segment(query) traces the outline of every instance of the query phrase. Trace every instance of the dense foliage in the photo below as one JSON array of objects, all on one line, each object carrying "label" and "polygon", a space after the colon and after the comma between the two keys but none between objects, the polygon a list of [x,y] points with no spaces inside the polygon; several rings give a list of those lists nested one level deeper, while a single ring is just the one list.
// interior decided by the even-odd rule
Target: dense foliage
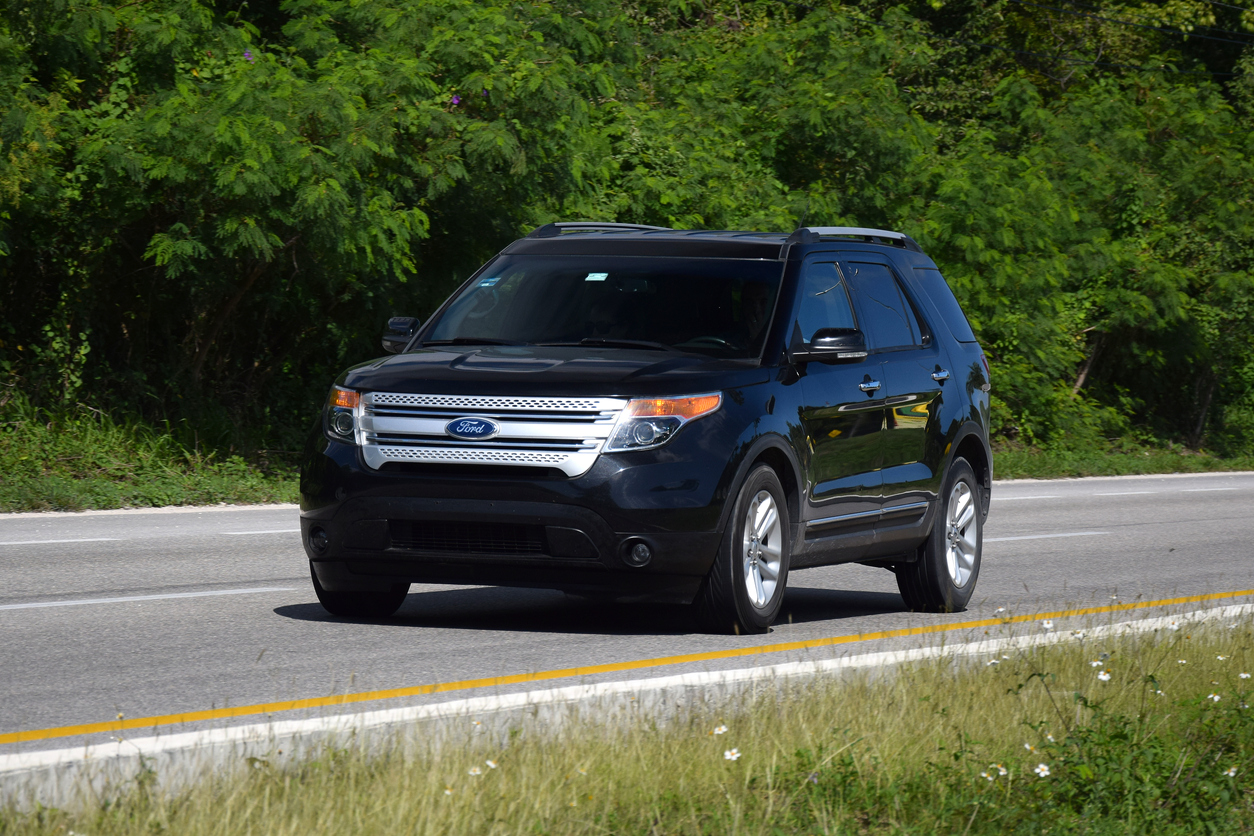
[{"label": "dense foliage", "polygon": [[0,380],[47,410],[79,403],[180,427],[200,444],[292,447],[337,368],[378,354],[378,333],[389,314],[427,314],[454,285],[503,244],[543,221],[584,218],[712,228],[792,229],[799,222],[892,227],[911,233],[938,262],[963,302],[993,362],[997,432],[1030,441],[1121,436],[1164,438],[1236,453],[1254,449],[1254,159],[1254,10],[1209,0],[933,0],[903,4],[770,1],[287,0],[254,6],[205,0],[4,0],[0,23]]}]

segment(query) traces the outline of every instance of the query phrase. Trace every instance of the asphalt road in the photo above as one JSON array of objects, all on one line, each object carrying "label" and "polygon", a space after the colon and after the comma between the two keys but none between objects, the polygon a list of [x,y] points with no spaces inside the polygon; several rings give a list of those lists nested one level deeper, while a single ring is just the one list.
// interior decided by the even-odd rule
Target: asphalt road
[{"label": "asphalt road", "polygon": [[[807,570],[792,575],[781,621],[768,636],[712,636],[699,633],[679,608],[596,605],[547,591],[415,585],[398,615],[384,624],[331,619],[315,601],[292,507],[0,516],[0,734],[182,712],[621,662],[994,617],[1095,605],[1254,589],[1254,473],[1233,474],[997,483],[978,588],[967,613],[940,616],[906,613],[890,572],[856,565]],[[681,664],[629,673],[602,673],[592,678],[617,679],[866,652],[866,644]],[[0,745],[0,753],[108,739],[96,735]],[[450,698],[446,694],[404,698],[403,704]]]}]

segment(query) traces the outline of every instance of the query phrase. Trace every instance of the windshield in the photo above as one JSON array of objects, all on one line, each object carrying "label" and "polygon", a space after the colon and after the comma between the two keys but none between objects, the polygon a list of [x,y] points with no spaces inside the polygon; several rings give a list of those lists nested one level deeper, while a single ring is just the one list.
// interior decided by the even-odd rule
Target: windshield
[{"label": "windshield", "polygon": [[469,344],[594,345],[703,353],[726,358],[751,358],[759,355],[778,289],[781,268],[777,262],[739,259],[608,256],[524,256],[498,257],[445,310],[428,330],[422,344]]}]

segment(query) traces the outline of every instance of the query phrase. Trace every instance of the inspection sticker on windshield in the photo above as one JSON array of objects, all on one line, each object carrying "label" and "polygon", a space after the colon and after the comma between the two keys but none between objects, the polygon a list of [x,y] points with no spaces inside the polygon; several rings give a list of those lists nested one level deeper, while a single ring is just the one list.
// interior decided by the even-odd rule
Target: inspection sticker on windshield
[{"label": "inspection sticker on windshield", "polygon": [[586,282],[603,281],[607,280],[608,276],[608,273],[588,273],[585,279]]},{"label": "inspection sticker on windshield", "polygon": [[478,287],[493,287],[499,282],[500,278],[495,276],[494,278],[490,278],[484,279],[479,283]]}]

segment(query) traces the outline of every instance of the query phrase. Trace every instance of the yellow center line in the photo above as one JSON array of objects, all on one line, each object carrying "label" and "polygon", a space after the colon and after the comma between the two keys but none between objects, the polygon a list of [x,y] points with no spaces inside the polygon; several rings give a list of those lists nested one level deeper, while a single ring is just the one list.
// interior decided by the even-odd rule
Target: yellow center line
[{"label": "yellow center line", "polygon": [[1110,605],[865,633],[808,640],[536,672],[258,704],[15,732],[0,734],[0,744],[13,743],[136,729],[148,729],[200,721],[262,715],[310,708],[329,707],[397,698],[537,682],[606,673],[622,672],[690,663],[820,648],[862,642],[940,633],[1058,618],[1125,612],[1150,608],[1242,597],[1254,595],[1253,589]]}]

